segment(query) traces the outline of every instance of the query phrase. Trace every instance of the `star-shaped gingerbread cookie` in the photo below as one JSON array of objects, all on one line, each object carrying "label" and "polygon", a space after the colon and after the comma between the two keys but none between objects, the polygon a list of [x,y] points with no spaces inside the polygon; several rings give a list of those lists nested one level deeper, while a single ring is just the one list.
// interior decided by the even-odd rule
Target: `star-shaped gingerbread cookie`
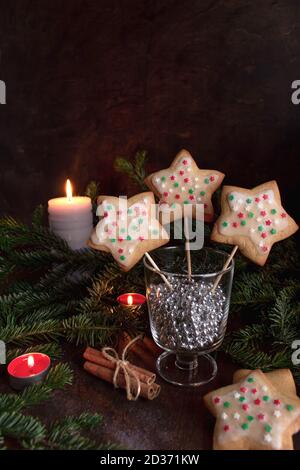
[{"label": "star-shaped gingerbread cookie", "polygon": [[286,368],[265,374],[259,370],[252,371],[246,370],[237,371],[234,375],[233,384],[209,393],[204,398],[205,405],[216,418],[213,443],[213,448],[217,450],[282,450],[293,449],[292,435],[300,430],[300,400],[297,396],[295,385],[291,372]]},{"label": "star-shaped gingerbread cookie", "polygon": [[121,268],[125,271],[130,270],[142,257],[147,252],[166,244],[169,240],[169,236],[156,217],[156,209],[154,196],[152,192],[145,192],[136,195],[129,199],[110,196],[99,196],[98,201],[97,215],[100,217],[100,221],[95,228],[88,243],[90,247],[102,251],[110,252]]},{"label": "star-shaped gingerbread cookie", "polygon": [[259,265],[264,265],[267,259],[273,244],[288,237],[297,231],[298,227],[294,220],[286,213],[281,204],[280,193],[276,181],[271,181],[260,185],[251,190],[238,187],[228,186],[223,187],[221,198],[221,203],[222,211],[214,226],[211,237],[213,241],[235,245],[238,245],[242,253],[251,260]]},{"label": "star-shaped gingerbread cookie", "polygon": [[196,208],[196,204],[203,204],[204,208],[204,220],[208,222],[213,221],[214,211],[211,199],[212,195],[221,184],[225,175],[217,170],[200,170],[189,152],[183,149],[176,156],[169,168],[150,174],[145,180],[146,185],[160,198],[160,209],[162,213],[170,213],[170,222],[182,217],[184,205],[192,205],[192,210],[193,218],[198,218]]}]

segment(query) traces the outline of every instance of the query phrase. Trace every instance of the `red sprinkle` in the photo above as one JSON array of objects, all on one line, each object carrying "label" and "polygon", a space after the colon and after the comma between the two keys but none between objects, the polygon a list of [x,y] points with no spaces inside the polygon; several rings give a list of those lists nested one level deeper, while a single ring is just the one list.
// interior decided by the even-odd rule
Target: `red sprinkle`
[{"label": "red sprinkle", "polygon": [[257,393],[257,389],[255,388],[254,388],[251,390],[252,394],[256,394]]},{"label": "red sprinkle", "polygon": [[267,200],[268,199],[268,195],[266,194],[264,194],[263,197],[264,200]]},{"label": "red sprinkle", "polygon": [[117,210],[117,215],[121,215],[122,213],[122,211],[121,210]]},{"label": "red sprinkle", "polygon": [[173,182],[175,180],[175,176],[173,175],[170,177]]},{"label": "red sprinkle", "polygon": [[194,200],[194,196],[192,195],[190,195],[189,198],[190,200]]},{"label": "red sprinkle", "polygon": [[266,238],[267,237],[267,233],[265,232],[264,231],[261,235],[262,238]]},{"label": "red sprinkle", "polygon": [[184,175],[184,171],[182,169],[179,173],[181,176]]},{"label": "red sprinkle", "polygon": [[123,253],[123,249],[119,248],[121,249],[118,249],[118,253],[121,254]]},{"label": "red sprinkle", "polygon": [[235,229],[236,228],[238,227],[238,223],[237,222],[233,222],[232,225]]},{"label": "red sprinkle", "polygon": [[124,241],[125,240],[121,237],[119,237],[118,240],[120,243]]},{"label": "red sprinkle", "polygon": [[223,429],[224,429],[225,432],[228,432],[230,428],[229,425],[225,425]]},{"label": "red sprinkle", "polygon": [[244,214],[240,212],[240,213],[237,214],[239,218],[243,218],[244,216]]},{"label": "red sprinkle", "polygon": [[281,403],[279,399],[276,399],[273,401],[274,405],[279,406]]},{"label": "red sprinkle", "polygon": [[263,246],[262,249],[262,251],[267,252],[268,251],[268,247],[267,246]]},{"label": "red sprinkle", "polygon": [[212,174],[212,176],[210,176],[210,180],[212,183],[215,179],[215,178]]},{"label": "red sprinkle", "polygon": [[187,183],[189,182],[189,178],[184,178],[184,182]]},{"label": "red sprinkle", "polygon": [[142,236],[140,236],[139,239],[140,241],[144,241],[144,237]]},{"label": "red sprinkle", "polygon": [[266,215],[266,211],[261,211],[260,213],[262,217],[265,217]]},{"label": "red sprinkle", "polygon": [[265,417],[264,414],[261,413],[257,415],[257,417],[259,421],[263,421]]},{"label": "red sprinkle", "polygon": [[187,160],[183,160],[183,164],[186,165],[188,164]]},{"label": "red sprinkle", "polygon": [[108,212],[104,212],[104,217],[108,217]]},{"label": "red sprinkle", "polygon": [[242,407],[243,410],[246,411],[248,410],[249,406],[248,404],[243,404]]},{"label": "red sprinkle", "polygon": [[257,398],[254,402],[255,405],[260,405],[261,404],[261,400]]},{"label": "red sprinkle", "polygon": [[165,192],[163,193],[164,197],[168,197],[168,192]]},{"label": "red sprinkle", "polygon": [[180,199],[180,195],[178,194],[176,194],[175,197],[176,199]]},{"label": "red sprinkle", "polygon": [[245,387],[241,387],[240,390],[242,393],[245,393],[249,390]]},{"label": "red sprinkle", "polygon": [[214,401],[215,404],[221,403],[219,402],[221,401],[219,397],[215,397],[213,401]]},{"label": "red sprinkle", "polygon": [[204,209],[207,209],[208,206],[205,202],[204,207]]},{"label": "red sprinkle", "polygon": [[265,223],[266,225],[270,226],[272,222],[270,221],[272,220],[266,220]]},{"label": "red sprinkle", "polygon": [[260,202],[260,198],[256,197],[255,200],[256,203],[259,203]]},{"label": "red sprinkle", "polygon": [[282,218],[286,218],[286,213],[282,213],[281,216]]}]

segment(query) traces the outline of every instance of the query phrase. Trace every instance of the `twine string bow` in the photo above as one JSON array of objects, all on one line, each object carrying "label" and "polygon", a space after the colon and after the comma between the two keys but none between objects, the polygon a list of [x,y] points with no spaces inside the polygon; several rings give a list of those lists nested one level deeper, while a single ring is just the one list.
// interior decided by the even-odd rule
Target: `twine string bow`
[{"label": "twine string bow", "polygon": [[115,388],[119,388],[118,381],[118,377],[121,372],[123,373],[126,387],[127,399],[131,401],[136,401],[140,395],[141,389],[141,382],[136,372],[132,368],[132,366],[129,361],[126,360],[127,351],[134,343],[142,338],[142,335],[139,335],[129,342],[124,349],[120,358],[117,351],[113,348],[109,347],[103,347],[102,352],[105,358],[115,363],[115,369],[113,379],[113,384]]}]

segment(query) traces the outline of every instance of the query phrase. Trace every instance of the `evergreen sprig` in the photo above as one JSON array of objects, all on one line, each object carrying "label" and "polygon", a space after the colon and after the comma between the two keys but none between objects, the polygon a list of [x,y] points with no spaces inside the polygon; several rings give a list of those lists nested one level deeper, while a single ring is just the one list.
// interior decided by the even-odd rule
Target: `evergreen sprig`
[{"label": "evergreen sprig", "polygon": [[114,165],[115,170],[122,173],[126,174],[140,189],[145,190],[149,188],[144,184],[144,180],[146,176],[145,166],[147,159],[147,152],[144,150],[140,150],[136,152],[136,153],[133,161],[123,157],[116,158]]}]

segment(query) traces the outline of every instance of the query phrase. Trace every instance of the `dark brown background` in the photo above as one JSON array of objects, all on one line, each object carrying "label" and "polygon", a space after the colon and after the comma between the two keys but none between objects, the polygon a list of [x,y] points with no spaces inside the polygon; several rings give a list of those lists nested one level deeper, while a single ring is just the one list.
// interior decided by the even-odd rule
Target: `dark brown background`
[{"label": "dark brown background", "polygon": [[65,177],[71,176],[78,192],[82,192],[87,182],[92,179],[100,180],[102,191],[117,194],[135,191],[122,176],[113,171],[113,159],[119,155],[131,156],[138,147],[149,149],[150,155],[149,172],[168,164],[181,147],[189,148],[201,166],[219,169],[227,174],[226,183],[251,186],[273,178],[278,179],[287,209],[296,217],[298,193],[299,124],[300,108],[291,104],[291,81],[300,78],[300,2],[296,0],[230,0],[19,0],[0,0],[0,78],[7,84],[7,105],[0,105],[0,212],[8,212],[26,218],[36,204],[62,193]]}]

